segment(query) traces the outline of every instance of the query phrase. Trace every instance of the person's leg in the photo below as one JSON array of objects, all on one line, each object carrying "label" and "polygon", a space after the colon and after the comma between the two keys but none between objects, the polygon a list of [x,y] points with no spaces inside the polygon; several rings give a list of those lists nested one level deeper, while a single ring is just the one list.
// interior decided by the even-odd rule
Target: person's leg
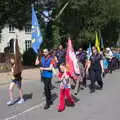
[{"label": "person's leg", "polygon": [[48,87],[47,85],[48,89],[48,102],[50,106],[52,104],[51,93],[51,88],[52,86],[51,81],[52,83],[51,79],[48,79],[48,85],[47,83]]},{"label": "person's leg", "polygon": [[23,92],[22,88],[21,87],[22,83],[21,82],[23,81],[19,80],[16,82],[16,85],[18,89],[20,100],[19,99],[18,104],[24,103]]},{"label": "person's leg", "polygon": [[11,82],[9,86],[9,95],[10,101],[7,102],[7,105],[10,105],[14,103],[13,96],[13,91],[15,84],[14,82]]},{"label": "person's leg", "polygon": [[90,74],[91,86],[90,85],[91,92],[95,92],[95,85],[96,77],[95,72],[96,71],[92,70],[91,69]]},{"label": "person's leg", "polygon": [[109,64],[111,66],[109,68],[110,72],[111,74],[113,70],[113,66],[112,59]]},{"label": "person's leg", "polygon": [[16,84],[19,91],[18,90],[20,98],[21,99],[23,99],[23,91],[21,87],[22,87],[22,80],[18,80],[18,82]]},{"label": "person's leg", "polygon": [[100,87],[101,90],[103,87],[103,83],[101,75],[101,71],[99,69],[96,73],[96,80],[98,84]]},{"label": "person's leg", "polygon": [[83,81],[80,79],[82,79],[80,75],[79,75],[77,80],[76,81],[74,92],[75,95],[77,95],[80,85],[80,81]]},{"label": "person's leg", "polygon": [[74,106],[74,101],[71,95],[70,88],[66,88],[68,89],[65,89],[65,94],[66,98],[72,106],[73,104]]},{"label": "person's leg", "polygon": [[60,112],[64,110],[65,108],[65,89],[60,89],[60,93],[59,100],[58,112]]},{"label": "person's leg", "polygon": [[46,78],[42,78],[44,83],[44,88],[46,100],[46,104],[44,108],[44,109],[48,109],[50,107],[51,99],[51,88],[50,79]]}]

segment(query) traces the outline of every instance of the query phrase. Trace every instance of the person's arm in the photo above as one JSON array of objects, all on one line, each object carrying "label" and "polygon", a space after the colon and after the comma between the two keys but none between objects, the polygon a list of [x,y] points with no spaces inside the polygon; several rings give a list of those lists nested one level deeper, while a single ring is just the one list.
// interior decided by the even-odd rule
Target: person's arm
[{"label": "person's arm", "polygon": [[55,58],[54,58],[56,63],[58,63],[58,60],[56,55]]},{"label": "person's arm", "polygon": [[104,60],[100,60],[101,70],[102,68],[102,73],[104,73],[103,61]]},{"label": "person's arm", "polygon": [[35,65],[39,65],[40,63],[38,56],[37,57],[35,63]]},{"label": "person's arm", "polygon": [[88,73],[88,71],[91,65],[91,61],[89,60],[88,59],[86,69],[86,73]]},{"label": "person's arm", "polygon": [[47,70],[51,71],[53,68],[53,64],[50,64],[50,67],[46,68],[44,67],[40,67],[40,70]]},{"label": "person's arm", "polygon": [[52,71],[54,67],[54,65],[53,67],[54,62],[55,61],[51,60],[51,63],[49,67],[47,68],[44,67],[40,67],[40,70],[45,70]]}]

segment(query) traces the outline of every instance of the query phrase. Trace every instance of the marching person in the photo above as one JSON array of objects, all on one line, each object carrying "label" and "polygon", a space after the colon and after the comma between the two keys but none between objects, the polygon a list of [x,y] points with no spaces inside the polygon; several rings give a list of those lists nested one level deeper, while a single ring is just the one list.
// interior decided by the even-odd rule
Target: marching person
[{"label": "marching person", "polygon": [[65,96],[66,98],[72,107],[73,105],[74,107],[74,101],[71,95],[70,87],[71,89],[70,82],[70,76],[71,76],[69,72],[68,72],[65,64],[63,62],[60,66],[60,71],[62,72],[59,72],[58,76],[61,82],[60,85],[60,96],[59,101],[58,112],[60,112],[64,111],[65,107]]},{"label": "marching person", "polygon": [[96,47],[92,47],[92,56],[91,56],[86,69],[86,74],[87,74],[89,70],[90,74],[90,78],[91,82],[90,90],[91,88],[91,93],[94,92],[95,92],[95,88],[96,88],[95,84],[96,80],[98,84],[100,89],[104,88],[103,87],[103,83],[102,79],[101,74],[104,73],[103,62],[101,55],[99,54],[97,48]]},{"label": "marching person", "polygon": [[46,103],[44,107],[44,109],[48,109],[52,103],[51,96],[51,80],[53,76],[53,71],[52,73],[53,65],[53,57],[50,56],[48,49],[44,49],[43,52],[43,56],[41,58],[40,68],[41,74],[41,78],[44,84],[44,91],[46,99]]},{"label": "marching person", "polygon": [[65,54],[66,54],[65,50],[62,45],[59,45],[59,46],[56,52],[56,56],[58,61],[57,63],[58,69],[60,65],[60,64],[64,62],[65,62]]},{"label": "marching person", "polygon": [[7,102],[7,104],[8,106],[14,104],[15,102],[13,98],[13,92],[15,85],[16,85],[19,91],[19,95],[20,99],[18,102],[18,104],[24,103],[23,94],[22,87],[21,89],[22,81],[21,75],[22,73],[22,68],[21,71],[18,73],[16,73],[15,66],[16,68],[15,63],[15,58],[13,55],[10,60],[11,64],[11,71],[12,73],[11,82],[9,86],[9,91],[10,101]]},{"label": "marching person", "polygon": [[113,65],[112,67],[113,63],[112,65],[113,54],[110,48],[106,48],[106,57],[108,61],[109,64],[108,65],[109,72],[112,73],[113,69]]}]

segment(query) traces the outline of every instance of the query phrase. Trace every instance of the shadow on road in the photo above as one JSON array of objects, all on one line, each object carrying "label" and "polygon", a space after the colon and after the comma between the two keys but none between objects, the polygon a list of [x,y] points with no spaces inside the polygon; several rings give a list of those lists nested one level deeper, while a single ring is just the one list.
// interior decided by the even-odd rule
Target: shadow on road
[{"label": "shadow on road", "polygon": [[55,93],[53,93],[52,96],[52,101],[55,101],[58,97],[59,96]]},{"label": "shadow on road", "polygon": [[30,100],[28,99],[32,99],[32,94],[34,93],[30,93],[28,94],[24,94],[23,97],[25,101]]}]

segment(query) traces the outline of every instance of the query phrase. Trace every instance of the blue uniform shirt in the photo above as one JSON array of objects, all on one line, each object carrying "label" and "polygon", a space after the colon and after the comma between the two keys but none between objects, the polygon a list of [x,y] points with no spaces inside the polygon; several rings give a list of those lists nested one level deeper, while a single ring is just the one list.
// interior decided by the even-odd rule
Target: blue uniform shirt
[{"label": "blue uniform shirt", "polygon": [[[49,57],[45,58],[44,55],[41,59],[41,63],[40,67],[42,67],[46,68],[50,67],[52,61],[52,57]],[[46,78],[52,78],[53,74],[52,70],[43,70],[41,73],[41,77]]]}]

